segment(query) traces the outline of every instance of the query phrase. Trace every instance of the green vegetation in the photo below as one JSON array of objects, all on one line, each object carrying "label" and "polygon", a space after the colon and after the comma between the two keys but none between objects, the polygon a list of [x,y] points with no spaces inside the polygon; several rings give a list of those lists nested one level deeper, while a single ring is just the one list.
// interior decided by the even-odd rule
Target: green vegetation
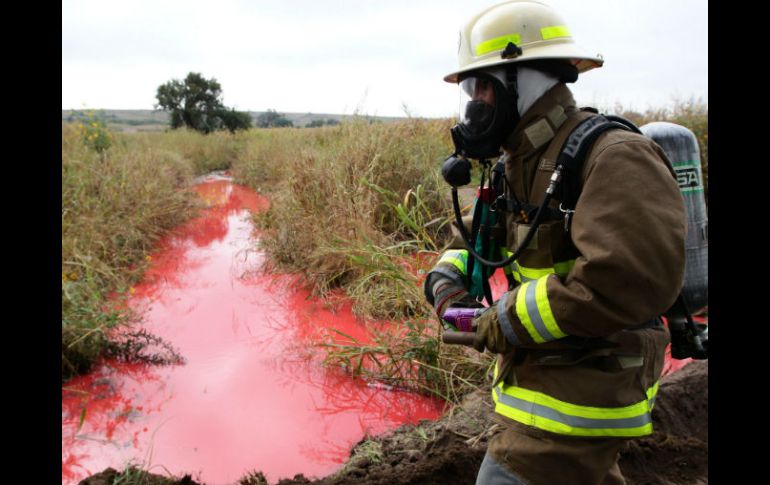
[{"label": "green vegetation", "polygon": [[320,127],[326,125],[332,126],[340,124],[339,123],[339,121],[331,118],[325,119],[327,120],[317,119],[312,121],[308,124],[305,126],[309,128],[318,127]]},{"label": "green vegetation", "polygon": [[[352,293],[362,295],[354,304],[354,311],[361,316],[394,318],[425,313],[426,307],[415,275],[408,272],[403,262],[406,256],[423,251],[436,251],[435,243],[429,242],[448,229],[437,222],[425,228],[419,227],[429,213],[440,219],[450,215],[439,171],[440,164],[451,149],[446,133],[450,125],[449,121],[408,120],[404,122],[388,124],[371,124],[361,121],[299,131],[272,130],[267,135],[258,131],[247,140],[245,156],[233,165],[233,174],[243,182],[272,193],[271,210],[257,218],[267,233],[260,241],[271,257],[271,262],[282,271],[300,272],[317,294],[326,295],[331,288],[342,287]],[[375,293],[384,286],[392,288],[387,302],[369,303],[365,295]],[[416,238],[420,233],[426,234],[430,239]],[[402,212],[393,210],[402,202]],[[409,217],[419,217],[417,223]]]},{"label": "green vegetation", "polygon": [[293,122],[287,119],[283,114],[279,113],[274,110],[268,109],[267,112],[261,114],[257,117],[256,126],[260,128],[287,127],[293,127]]},{"label": "green vegetation", "polygon": [[170,112],[170,124],[173,129],[187,127],[205,134],[222,129],[226,129],[233,133],[237,130],[250,128],[252,123],[251,116],[245,112],[239,112],[225,107],[220,99],[222,94],[221,86],[214,78],[206,79],[199,73],[190,72],[183,81],[174,79],[158,87],[156,97],[158,101],[156,107]]}]

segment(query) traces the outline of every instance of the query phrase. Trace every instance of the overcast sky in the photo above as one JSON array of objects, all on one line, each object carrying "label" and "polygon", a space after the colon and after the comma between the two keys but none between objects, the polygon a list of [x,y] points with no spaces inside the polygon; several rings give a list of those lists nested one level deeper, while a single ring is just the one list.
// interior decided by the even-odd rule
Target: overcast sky
[{"label": "overcast sky", "polygon": [[[350,114],[356,111],[368,115],[442,117],[455,116],[458,110],[458,88],[441,79],[458,67],[456,53],[459,28],[472,14],[498,2],[473,0],[221,0],[217,2],[193,0],[62,0],[62,109],[153,109],[157,87],[171,79],[183,79],[190,70],[218,80],[222,86],[224,104],[237,110]],[[571,86],[579,104],[610,108],[617,103],[641,111],[649,106],[666,107],[675,99],[708,98],[708,0],[549,0],[565,20],[577,44],[604,57],[605,67],[588,72]]]}]

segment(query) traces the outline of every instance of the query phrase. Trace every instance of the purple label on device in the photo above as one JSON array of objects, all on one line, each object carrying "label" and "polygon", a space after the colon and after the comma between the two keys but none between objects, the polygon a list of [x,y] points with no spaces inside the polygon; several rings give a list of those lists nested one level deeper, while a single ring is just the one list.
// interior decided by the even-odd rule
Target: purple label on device
[{"label": "purple label on device", "polygon": [[457,331],[468,332],[472,332],[475,330],[472,325],[472,322],[475,317],[485,310],[485,308],[459,308],[453,307],[446,310],[443,316],[443,320],[455,327]]}]

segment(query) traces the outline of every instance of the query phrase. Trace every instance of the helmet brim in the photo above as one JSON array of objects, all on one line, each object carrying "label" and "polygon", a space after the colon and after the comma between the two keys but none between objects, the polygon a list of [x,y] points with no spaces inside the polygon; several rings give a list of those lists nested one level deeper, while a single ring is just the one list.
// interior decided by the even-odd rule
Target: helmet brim
[{"label": "helmet brim", "polygon": [[502,59],[498,52],[483,57],[467,65],[462,69],[449,74],[444,77],[445,82],[458,83],[462,74],[479,69],[497,66],[510,63],[523,62],[540,59],[562,59],[573,63],[578,68],[578,74],[603,66],[604,60],[601,55],[591,56],[587,55],[585,50],[573,44],[552,44],[547,45],[528,47],[524,54],[514,59]]}]

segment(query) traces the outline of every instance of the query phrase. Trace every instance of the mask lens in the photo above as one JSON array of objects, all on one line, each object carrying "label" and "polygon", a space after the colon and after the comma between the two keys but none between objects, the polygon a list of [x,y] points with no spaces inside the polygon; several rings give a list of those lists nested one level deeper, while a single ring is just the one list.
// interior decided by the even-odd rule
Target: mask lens
[{"label": "mask lens", "polygon": [[494,101],[495,95],[493,83],[489,79],[476,77],[468,77],[460,82],[460,92],[459,123],[465,126],[469,134],[476,135],[484,133],[491,125],[494,120],[495,114],[495,110]]}]

